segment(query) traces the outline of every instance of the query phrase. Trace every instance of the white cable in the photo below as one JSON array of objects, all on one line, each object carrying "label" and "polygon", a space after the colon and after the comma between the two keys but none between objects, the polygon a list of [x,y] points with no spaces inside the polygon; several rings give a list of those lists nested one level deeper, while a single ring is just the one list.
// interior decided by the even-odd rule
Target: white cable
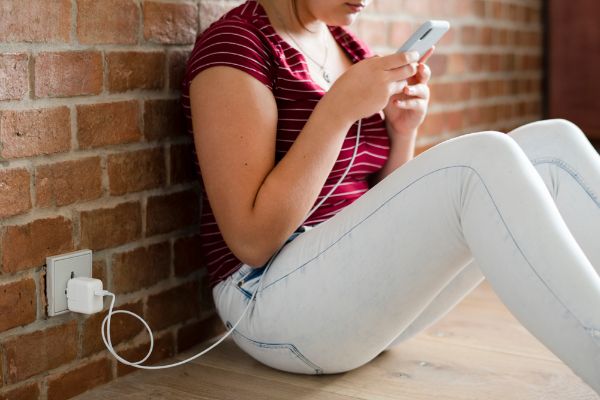
[{"label": "white cable", "polygon": [[[95,293],[97,295],[108,296],[112,297],[108,313],[103,320],[101,328],[103,341],[109,352],[120,362],[127,365],[141,369],[155,370],[175,367],[184,364],[197,358],[203,355],[218,345],[234,331],[245,315],[251,304],[254,304],[256,294],[262,289],[263,283],[263,278],[274,260],[286,243],[284,243],[274,254],[267,263],[264,270],[259,279],[260,287],[254,291],[244,311],[236,323],[232,326],[230,330],[215,343],[196,355],[172,364],[155,366],[149,366],[139,365],[149,358],[153,350],[154,340],[152,332],[149,326],[143,318],[132,312],[125,310],[113,310],[116,297],[113,293],[105,290]],[[145,357],[137,362],[133,362],[126,360],[117,354],[112,345],[110,329],[111,316],[118,313],[131,315],[141,321],[150,336],[150,347]],[[357,154],[359,143],[362,120],[359,120],[354,151],[348,166],[342,176],[334,186],[321,201],[308,212],[300,226],[302,226],[308,219],[330,196],[337,188],[345,178],[351,168]]]},{"label": "white cable", "polygon": [[362,119],[359,119],[358,123],[356,140],[353,154],[348,166],[343,174],[336,184],[322,200],[305,216],[304,221],[299,225],[303,225],[306,221],[324,202],[337,188],[345,178],[351,167],[353,163],[357,153],[359,145],[360,134],[362,123]]}]

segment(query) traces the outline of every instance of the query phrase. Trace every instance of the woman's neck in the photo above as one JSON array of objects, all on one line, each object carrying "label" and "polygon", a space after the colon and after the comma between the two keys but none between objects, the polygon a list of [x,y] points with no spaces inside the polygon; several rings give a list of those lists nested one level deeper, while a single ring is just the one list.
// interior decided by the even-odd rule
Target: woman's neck
[{"label": "woman's neck", "polygon": [[[327,28],[326,24],[322,21],[315,17],[307,7],[305,2],[301,0],[297,0],[298,15],[300,22],[295,16],[292,1],[288,0],[279,1],[277,0],[257,0],[263,7],[267,13],[272,25],[280,30],[290,32],[294,37],[315,38],[321,38],[324,32]],[[306,28],[302,27],[302,23]]]}]

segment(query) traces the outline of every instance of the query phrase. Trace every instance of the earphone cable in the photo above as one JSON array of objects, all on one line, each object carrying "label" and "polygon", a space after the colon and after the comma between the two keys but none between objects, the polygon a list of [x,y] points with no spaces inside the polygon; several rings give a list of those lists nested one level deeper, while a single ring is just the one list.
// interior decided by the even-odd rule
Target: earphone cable
[{"label": "earphone cable", "polygon": [[[120,362],[127,365],[141,369],[152,370],[171,368],[187,363],[205,354],[219,344],[232,333],[245,316],[251,305],[254,305],[257,293],[261,291],[264,283],[263,278],[280,251],[286,246],[285,242],[271,257],[267,263],[263,272],[259,278],[259,286],[253,293],[246,307],[236,323],[217,341],[207,348],[200,352],[188,358],[172,364],[152,366],[140,365],[149,358],[153,350],[154,342],[153,334],[149,326],[144,319],[134,313],[127,310],[119,310],[113,311],[116,295],[108,291],[102,291],[101,295],[112,297],[108,313],[103,320],[101,327],[102,339],[109,352]],[[148,352],[141,360],[134,362],[128,361],[117,354],[113,347],[110,332],[111,319],[114,314],[126,314],[131,315],[142,322],[150,337],[150,346]],[[332,194],[346,177],[353,164],[357,154],[360,141],[360,133],[362,125],[361,118],[358,123],[355,146],[352,157],[345,171],[336,184],[318,204],[312,208],[304,218],[301,227],[310,217]]]}]

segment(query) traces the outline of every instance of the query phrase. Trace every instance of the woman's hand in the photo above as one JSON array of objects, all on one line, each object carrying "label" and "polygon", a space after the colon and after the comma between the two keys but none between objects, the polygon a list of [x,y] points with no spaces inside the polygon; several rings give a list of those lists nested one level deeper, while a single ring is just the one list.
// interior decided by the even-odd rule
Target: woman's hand
[{"label": "woman's hand", "polygon": [[425,63],[432,54],[435,48],[433,47],[419,60],[417,72],[414,76],[408,78],[402,90],[402,92],[391,96],[388,103],[384,109],[386,124],[389,134],[392,139],[396,136],[409,136],[415,133],[417,129],[423,122],[427,112],[430,95],[430,91],[428,86],[428,82],[431,76],[431,70]]},{"label": "woman's hand", "polygon": [[376,56],[364,59],[353,65],[337,79],[325,95],[322,100],[329,105],[329,109],[333,117],[341,117],[344,122],[351,124],[360,119],[368,117],[382,110],[393,96],[401,94],[407,80],[417,73],[418,52],[408,52],[406,53],[396,53],[384,56]]}]

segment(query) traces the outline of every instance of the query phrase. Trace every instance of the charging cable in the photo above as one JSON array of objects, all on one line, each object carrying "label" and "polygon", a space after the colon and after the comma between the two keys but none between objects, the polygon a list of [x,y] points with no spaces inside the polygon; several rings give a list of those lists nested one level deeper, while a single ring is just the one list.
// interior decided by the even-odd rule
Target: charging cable
[{"label": "charging cable", "polygon": [[[116,298],[114,293],[102,289],[102,282],[97,279],[79,277],[70,279],[67,284],[68,309],[76,312],[91,313],[100,311],[102,307],[102,296],[110,296],[111,300],[108,313],[103,320],[101,327],[102,339],[109,352],[121,363],[141,369],[155,370],[175,367],[191,361],[203,355],[218,345],[230,335],[241,321],[252,304],[255,304],[255,296],[263,287],[263,278],[276,257],[286,244],[285,242],[271,257],[267,263],[263,272],[259,279],[259,288],[254,291],[244,311],[235,324],[216,342],[201,352],[175,363],[166,365],[151,366],[139,365],[148,359],[153,351],[154,341],[153,334],[149,326],[143,318],[136,314],[127,310],[113,310]],[[142,322],[150,337],[150,347],[147,353],[141,360],[133,362],[125,359],[118,355],[113,347],[110,331],[111,319],[114,314],[125,314],[130,315]],[[362,120],[359,119],[354,150],[352,157],[344,173],[335,185],[319,203],[310,210],[303,220],[301,227],[308,219],[332,194],[346,177],[355,160],[358,150]]]}]

